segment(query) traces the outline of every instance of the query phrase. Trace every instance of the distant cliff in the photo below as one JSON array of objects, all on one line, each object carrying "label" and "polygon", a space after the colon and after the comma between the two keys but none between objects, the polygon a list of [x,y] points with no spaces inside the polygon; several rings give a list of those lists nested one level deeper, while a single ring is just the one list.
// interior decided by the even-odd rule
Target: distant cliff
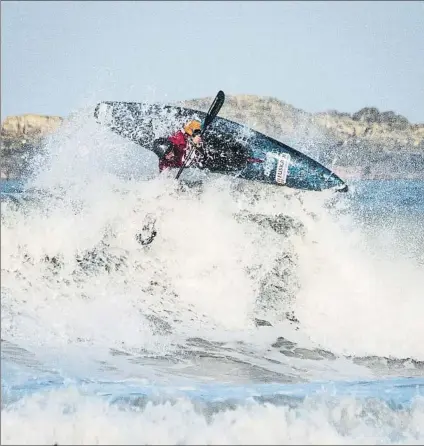
[{"label": "distant cliff", "polygon": [[[410,124],[406,118],[391,111],[382,112],[372,107],[364,108],[353,114],[332,111],[314,114],[303,111],[272,97],[262,97],[251,95],[228,95],[219,116],[244,124],[279,140],[311,156],[334,170],[344,178],[424,178],[424,124]],[[1,127],[1,152],[2,158],[1,173],[2,177],[18,177],[24,174],[30,162],[31,156],[41,147],[44,137],[62,124],[63,118],[55,116],[28,115],[7,117]],[[213,97],[179,102],[185,106],[207,112]]]},{"label": "distant cliff", "polygon": [[44,137],[56,129],[61,125],[63,118],[56,116],[48,116],[32,114],[26,114],[19,116],[9,116],[2,122],[1,129],[1,178],[15,178],[24,175],[29,167],[32,156],[41,148]]}]

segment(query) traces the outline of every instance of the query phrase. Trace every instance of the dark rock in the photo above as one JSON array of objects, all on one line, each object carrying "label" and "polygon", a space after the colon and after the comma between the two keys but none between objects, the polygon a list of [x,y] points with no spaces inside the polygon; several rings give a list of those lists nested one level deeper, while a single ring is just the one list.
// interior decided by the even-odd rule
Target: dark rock
[{"label": "dark rock", "polygon": [[255,323],[257,327],[260,326],[271,326],[273,325],[269,322],[268,321],[255,318]]}]

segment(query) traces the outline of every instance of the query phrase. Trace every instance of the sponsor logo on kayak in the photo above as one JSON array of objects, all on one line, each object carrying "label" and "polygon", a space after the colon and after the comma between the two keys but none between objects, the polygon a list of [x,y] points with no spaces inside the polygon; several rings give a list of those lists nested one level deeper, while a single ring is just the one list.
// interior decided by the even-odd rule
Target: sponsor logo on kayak
[{"label": "sponsor logo on kayak", "polygon": [[288,168],[290,161],[290,155],[288,154],[281,154],[278,161],[275,178],[276,183],[281,184],[285,184],[286,182],[287,177],[288,173]]},{"label": "sponsor logo on kayak", "polygon": [[285,184],[287,178],[288,172],[288,168],[290,161],[290,155],[286,153],[280,154],[269,152],[266,155],[266,159],[264,163],[264,175],[269,177],[273,171],[275,166],[275,182],[278,184]]}]

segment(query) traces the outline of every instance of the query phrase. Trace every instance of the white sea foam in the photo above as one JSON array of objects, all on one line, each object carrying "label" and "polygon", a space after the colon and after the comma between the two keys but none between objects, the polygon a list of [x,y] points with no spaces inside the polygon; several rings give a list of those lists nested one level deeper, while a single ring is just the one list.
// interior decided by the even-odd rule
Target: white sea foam
[{"label": "white sea foam", "polygon": [[[242,382],[251,378],[269,380],[281,375],[288,380],[339,379],[355,376],[370,377],[373,373],[342,356],[373,355],[424,360],[422,315],[424,311],[422,272],[414,261],[377,250],[348,216],[326,208],[330,193],[302,192],[214,176],[201,187],[183,188],[171,176],[157,176],[156,156],[99,128],[84,111],[51,137],[31,185],[51,195],[13,210],[2,205],[1,266],[2,270],[2,339],[24,348],[49,370],[60,367],[65,375],[101,380],[134,377],[171,381],[176,378]],[[2,443],[170,443],[190,444],[259,443],[335,443],[422,442],[423,407],[420,402],[409,412],[396,412],[380,405],[377,412],[383,421],[361,415],[361,403],[354,399],[340,399],[336,404],[304,402],[298,409],[256,404],[205,416],[184,400],[175,405],[163,404],[134,411],[122,411],[98,399],[64,390],[47,394],[43,393],[2,410]],[[151,245],[143,248],[135,239],[149,213],[156,217],[157,236]],[[194,345],[207,359],[174,359],[182,347],[188,349],[188,337],[220,344]],[[270,346],[281,336],[305,352],[286,354]],[[340,357],[308,358],[307,352],[320,348]],[[96,250],[97,258],[83,269],[77,260]],[[154,355],[172,359],[167,363],[150,363],[147,358]],[[300,323],[294,324],[285,319],[285,312],[293,310]],[[254,318],[266,319],[274,326],[257,328]],[[5,358],[22,366],[15,353]],[[62,408],[67,404],[76,409],[64,414]],[[100,371],[100,362],[114,371]],[[111,349],[128,356],[110,355]]]},{"label": "white sea foam", "polygon": [[325,396],[309,399],[295,408],[253,402],[233,409],[227,408],[214,413],[206,408],[200,409],[187,400],[157,404],[149,403],[143,407],[124,410],[94,397],[84,396],[73,390],[61,390],[28,398],[2,412],[1,444],[243,444],[421,444],[424,439],[424,408],[422,400],[416,400],[410,409],[396,411],[381,402],[364,402],[348,397],[335,401]]}]

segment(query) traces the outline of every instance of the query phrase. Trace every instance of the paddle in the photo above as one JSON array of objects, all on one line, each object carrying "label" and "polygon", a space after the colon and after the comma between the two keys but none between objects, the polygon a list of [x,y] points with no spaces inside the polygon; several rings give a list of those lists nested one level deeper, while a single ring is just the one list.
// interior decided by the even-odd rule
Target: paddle
[{"label": "paddle", "polygon": [[[225,96],[224,92],[220,90],[214,100],[210,107],[204,120],[201,126],[201,135],[203,135],[207,128],[213,121],[218,114],[225,100]],[[193,146],[185,159],[183,164],[180,168],[175,178],[178,179],[189,160],[190,160],[193,153],[196,148],[197,147]]]}]

